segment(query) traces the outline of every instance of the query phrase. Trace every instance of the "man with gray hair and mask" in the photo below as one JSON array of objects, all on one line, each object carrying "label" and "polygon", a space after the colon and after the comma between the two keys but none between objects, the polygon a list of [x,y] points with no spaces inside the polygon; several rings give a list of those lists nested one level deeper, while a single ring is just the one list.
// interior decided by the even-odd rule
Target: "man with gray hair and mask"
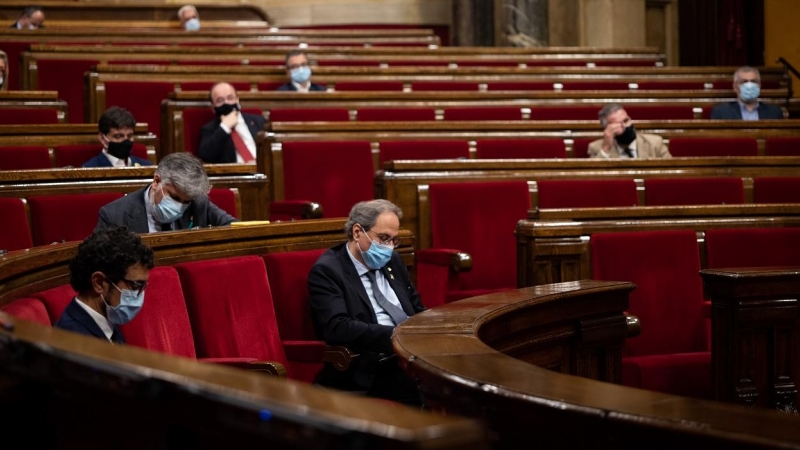
[{"label": "man with gray hair and mask", "polygon": [[671,156],[661,137],[656,135],[641,133],[637,133],[632,120],[622,106],[618,104],[609,104],[604,106],[598,114],[599,121],[603,130],[603,138],[590,143],[588,149],[589,157],[594,158],[670,158]]},{"label": "man with gray hair and mask", "polygon": [[137,233],[148,233],[173,230],[190,229],[195,227],[224,226],[228,225],[236,219],[212,203],[207,196],[210,189],[210,183],[201,161],[189,153],[174,153],[167,156],[158,164],[152,183],[146,187],[131,193],[104,206],[99,212],[99,220],[95,231],[111,226],[126,226],[130,230]]},{"label": "man with gray hair and mask", "polygon": [[387,399],[411,405],[421,406],[421,399],[415,383],[398,365],[391,343],[391,337],[395,327],[411,316],[425,310],[418,293],[412,283],[402,258],[394,249],[400,245],[399,222],[403,212],[388,200],[374,200],[357,203],[351,210],[344,228],[348,238],[347,242],[334,246],[321,255],[310,271],[308,282],[311,308],[321,337],[330,345],[345,346],[359,354],[347,371],[338,371],[326,364],[316,381],[322,386],[363,393],[368,396]]},{"label": "man with gray hair and mask", "polygon": [[200,30],[200,25],[199,14],[195,6],[191,5],[183,5],[178,11],[178,17],[180,21],[181,26],[187,31],[196,31]]},{"label": "man with gray hair and mask", "polygon": [[737,101],[715,105],[710,114],[710,119],[723,120],[759,120],[780,119],[784,118],[782,110],[777,106],[759,102],[761,81],[759,72],[755,67],[744,66],[736,70],[733,77],[733,88],[737,96]]}]

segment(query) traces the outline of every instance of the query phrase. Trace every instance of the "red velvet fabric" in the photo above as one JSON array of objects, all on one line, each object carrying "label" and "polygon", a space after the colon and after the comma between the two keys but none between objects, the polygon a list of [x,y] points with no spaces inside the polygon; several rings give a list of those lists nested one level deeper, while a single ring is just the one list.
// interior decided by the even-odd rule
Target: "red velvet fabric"
[{"label": "red velvet fabric", "polygon": [[589,158],[588,147],[591,142],[602,137],[600,134],[597,138],[582,138],[574,139],[573,148],[573,158]]},{"label": "red velvet fabric", "polygon": [[800,228],[738,228],[736,229],[715,229],[706,231],[705,238],[708,268],[753,267],[784,266],[800,266]]},{"label": "red velvet fabric", "polygon": [[273,91],[284,84],[286,84],[282,82],[262,82],[257,84],[257,87],[259,91]]},{"label": "red velvet fabric", "polygon": [[655,391],[696,398],[711,399],[711,352],[695,352],[693,353],[679,353],[667,355],[655,355],[639,357],[627,357],[622,359],[622,385]]},{"label": "red velvet fabric", "polygon": [[44,304],[51,323],[55,324],[61,316],[64,310],[77,294],[71,286],[67,284],[33,294],[31,297],[38,299]]},{"label": "red velvet fabric", "polygon": [[388,91],[403,92],[403,82],[383,81],[362,81],[360,82],[337,82],[335,85],[335,91]]},{"label": "red velvet fabric", "polygon": [[577,90],[629,90],[629,82],[611,81],[583,81],[579,82],[562,82],[562,90],[570,91]]},{"label": "red velvet fabric", "polygon": [[758,148],[756,138],[670,138],[669,149],[673,157],[706,157],[729,156],[758,156]]},{"label": "red velvet fabric", "polygon": [[4,312],[19,319],[33,322],[47,326],[52,326],[44,304],[40,300],[33,298],[21,298],[10,303],[0,308]]},{"label": "red velvet fabric", "polygon": [[287,362],[281,342],[273,305],[273,300],[263,260],[256,255],[178,264],[174,266],[180,276],[193,333],[198,357],[250,357],[265,361],[276,361],[286,366]]},{"label": "red velvet fabric", "polygon": [[349,111],[345,108],[274,108],[269,111],[269,120],[273,122],[284,122],[288,121],[293,122],[322,121],[349,121]]},{"label": "red velvet fabric", "polygon": [[538,192],[538,207],[543,209],[550,208],[577,208],[600,207],[621,207],[638,205],[638,198],[635,181],[631,179],[602,179],[598,180],[542,180],[537,182]]},{"label": "red velvet fabric", "polygon": [[800,137],[773,137],[771,138],[766,138],[765,145],[765,156],[800,156]]},{"label": "red velvet fabric", "polygon": [[415,82],[411,83],[411,87],[412,91],[469,91],[478,92],[478,82],[441,81],[431,81],[429,82]]},{"label": "red velvet fabric", "polygon": [[384,162],[396,160],[421,160],[444,159],[469,159],[469,145],[467,141],[461,140],[409,140],[407,141],[384,141],[380,142],[380,167],[383,167]]},{"label": "red velvet fabric", "polygon": [[692,120],[695,118],[692,105],[681,106],[651,105],[632,105],[625,105],[625,110],[629,113],[630,117],[636,120]]},{"label": "red velvet fabric", "polygon": [[531,108],[530,120],[597,120],[597,114],[599,110],[596,106],[540,106]]},{"label": "red velvet fabric", "polygon": [[473,121],[496,120],[522,120],[522,113],[521,108],[517,107],[455,107],[444,109],[444,120]]},{"label": "red velvet fabric", "polygon": [[519,67],[520,62],[513,60],[508,61],[496,60],[460,60],[455,63],[460,67]]},{"label": "red velvet fabric", "polygon": [[357,67],[380,67],[380,61],[376,60],[318,60],[317,65],[321,67],[324,66],[334,66]]},{"label": "red velvet fabric", "polygon": [[[102,150],[102,146],[98,143],[96,144],[66,145],[57,146],[53,149],[57,167],[65,167],[70,166],[78,168],[83,166],[87,161],[97,156]],[[132,155],[144,159],[148,159],[146,145],[135,143],[132,150]]]},{"label": "red velvet fabric", "polygon": [[167,99],[169,95],[174,89],[174,82],[140,81],[109,81],[105,83],[106,93],[106,107],[117,106],[128,109],[134,116],[138,122],[147,122],[148,130],[161,137],[160,122],[160,109],[162,100]]},{"label": "red velvet fabric", "polygon": [[160,66],[171,65],[171,61],[167,60],[149,59],[120,59],[116,60],[109,60],[107,63],[110,65],[155,65]]},{"label": "red velvet fabric", "polygon": [[58,124],[58,113],[57,109],[43,108],[5,107],[0,109],[0,123],[7,125],[18,125],[27,124],[31,125],[46,124]]},{"label": "red velvet fabric", "polygon": [[239,218],[239,215],[237,209],[235,194],[230,188],[214,188],[207,194],[211,202],[234,217]]},{"label": "red velvet fabric", "polygon": [[82,240],[92,233],[97,224],[99,215],[99,208],[123,196],[121,193],[91,193],[89,194],[75,194],[28,197],[27,199],[30,210],[33,242],[34,246],[48,245],[54,242]]},{"label": "red velvet fabric", "polygon": [[535,90],[552,91],[554,88],[554,83],[543,81],[539,82],[529,81],[505,81],[501,82],[493,82],[487,83],[487,91],[522,91]]},{"label": "red velvet fabric", "polygon": [[762,177],[760,178],[755,178],[753,187],[754,191],[754,203],[800,203],[800,177]]},{"label": "red velvet fabric", "polygon": [[276,317],[281,336],[284,340],[299,341],[314,341],[318,340],[313,321],[309,302],[307,282],[310,269],[325,249],[315,249],[315,250],[284,252],[263,255],[266,266],[269,281],[273,294]]},{"label": "red velvet fabric", "polygon": [[282,145],[284,176],[284,191],[286,200],[310,200],[323,206],[325,217],[347,217],[352,206],[359,201],[374,199],[374,170],[370,143],[366,141],[313,141],[311,142],[287,142]]},{"label": "red velvet fabric", "polygon": [[184,151],[197,155],[202,127],[207,123],[214,119],[214,112],[209,108],[185,108],[182,112],[184,135]]},{"label": "red velvet fabric", "polygon": [[447,67],[450,63],[446,61],[429,60],[409,59],[407,60],[400,60],[386,61],[389,67]]},{"label": "red velvet fabric", "polygon": [[0,248],[9,251],[24,249],[32,247],[32,240],[31,231],[25,207],[24,200],[17,198],[0,198],[0,226]]},{"label": "red velvet fabric", "polygon": [[637,83],[639,90],[705,90],[705,83],[701,81],[666,81],[660,80],[658,81],[641,81]]},{"label": "red velvet fabric", "polygon": [[[208,91],[218,82],[212,81],[185,81],[180,83],[180,89],[183,91]],[[246,92],[250,91],[251,87],[249,82],[228,82],[239,92]]]},{"label": "red velvet fabric", "polygon": [[389,107],[385,108],[358,108],[357,121],[432,121],[436,119],[435,109],[431,108],[396,108]]},{"label": "red velvet fabric", "polygon": [[490,140],[480,140],[476,141],[476,155],[478,159],[515,159],[538,158],[566,158],[566,149],[563,139],[492,139]]},{"label": "red velvet fabric", "polygon": [[744,190],[742,178],[736,177],[709,177],[706,178],[646,179],[644,183],[645,189],[645,205],[650,206],[689,205],[734,204],[744,204]]},{"label": "red velvet fabric", "polygon": [[49,152],[47,147],[41,146],[16,146],[14,147],[0,147],[0,170],[16,170],[47,169],[52,168]]},{"label": "red velvet fabric", "polygon": [[438,249],[421,249],[416,252],[417,276],[417,281],[416,285],[422,301],[426,308],[432,308],[446,303],[448,299],[448,292],[458,288],[458,280],[459,274],[452,273],[449,268],[449,263],[451,255],[458,252],[458,250],[437,248]]},{"label": "red velvet fabric", "polygon": [[270,202],[269,209],[269,220],[273,222],[280,221],[302,220],[306,207],[312,202],[308,200],[284,200]]},{"label": "red velvet fabric", "polygon": [[[38,90],[47,90],[58,91],[59,98],[67,102],[68,110],[68,118],[70,123],[83,123],[85,119],[84,100],[84,73],[91,71],[91,67],[100,63],[100,60],[37,59],[38,73]],[[109,102],[109,106],[114,104]]]},{"label": "red velvet fabric", "polygon": [[173,355],[195,358],[195,349],[192,332],[179,277],[177,272],[173,267],[161,266],[151,270],[149,274],[149,281],[145,293],[145,300],[142,308],[133,320],[121,328],[127,344]]}]

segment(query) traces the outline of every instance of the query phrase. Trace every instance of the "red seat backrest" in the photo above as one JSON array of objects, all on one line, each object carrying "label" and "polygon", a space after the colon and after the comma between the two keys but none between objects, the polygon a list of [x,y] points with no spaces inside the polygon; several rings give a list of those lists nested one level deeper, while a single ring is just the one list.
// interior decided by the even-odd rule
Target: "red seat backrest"
[{"label": "red seat backrest", "polygon": [[0,198],[0,226],[0,249],[11,251],[29,248],[33,246],[32,241],[31,229],[28,220],[24,200],[17,198]]},{"label": "red seat backrest", "polygon": [[30,208],[33,242],[34,246],[47,245],[54,242],[83,240],[92,233],[97,224],[101,207],[123,196],[121,193],[92,193],[90,194],[75,194],[29,197],[27,200]]},{"label": "red seat backrest", "polygon": [[313,265],[325,249],[285,252],[266,254],[263,257],[266,265],[269,282],[273,294],[275,311],[280,334],[283,340],[295,340],[299,341],[318,340],[310,307],[308,291],[308,275]]},{"label": "red seat backrest", "polygon": [[773,137],[771,138],[766,138],[765,145],[765,156],[800,156],[800,137]]},{"label": "red seat backrest", "polygon": [[184,151],[197,155],[199,147],[199,143],[201,131],[204,125],[214,119],[214,114],[210,107],[208,108],[187,108],[183,109],[182,113],[184,133]]},{"label": "red seat backrest", "polygon": [[455,107],[444,109],[444,120],[472,121],[493,120],[522,120],[522,111],[520,107]]},{"label": "red seat backrest", "polygon": [[539,106],[531,108],[530,120],[597,120],[598,107],[589,106]]},{"label": "red seat backrest", "polygon": [[273,122],[284,122],[288,121],[295,122],[318,121],[350,121],[349,110],[345,108],[274,108],[269,111],[269,120]]},{"label": "red seat backrest", "polygon": [[493,82],[487,83],[487,91],[514,91],[518,90],[522,91],[533,90],[542,90],[549,91],[554,90],[554,83],[542,81],[543,82],[513,81],[505,81],[503,82]]},{"label": "red seat backrest", "polygon": [[380,142],[380,166],[383,167],[383,163],[387,161],[398,160],[421,160],[444,159],[469,159],[469,145],[467,141],[461,140],[410,140],[408,141],[384,141]]},{"label": "red seat backrest", "polygon": [[630,294],[629,312],[640,319],[642,332],[640,336],[626,340],[626,352],[628,356],[653,355],[707,351],[706,325],[703,310],[703,293],[701,279],[699,275],[700,265],[699,251],[695,231],[674,231],[597,233],[590,237],[593,273],[594,280],[627,281],[637,284],[637,288]]},{"label": "red seat backrest", "polygon": [[43,146],[16,146],[12,147],[0,147],[0,170],[16,170],[47,169],[52,168],[52,164],[49,153],[48,148]]},{"label": "red seat backrest", "polygon": [[570,91],[575,90],[629,90],[629,82],[611,81],[581,81],[579,82],[563,82],[561,89]]},{"label": "red seat backrest", "polygon": [[160,109],[162,100],[167,99],[169,95],[174,89],[174,82],[140,81],[105,81],[106,99],[105,108],[116,106],[126,108],[131,112],[138,122],[147,122],[149,131],[161,137],[160,122]]},{"label": "red seat backrest", "polygon": [[44,304],[51,323],[55,324],[61,316],[64,310],[77,294],[77,293],[69,284],[34,293],[31,297],[38,299]]},{"label": "red seat backrest", "polygon": [[229,188],[213,188],[208,194],[210,201],[223,210],[234,217],[239,218],[235,195],[233,190]]},{"label": "red seat backrest", "polygon": [[320,204],[326,217],[346,217],[354,203],[374,199],[374,169],[370,143],[366,141],[322,141],[320,142],[287,142],[282,144],[285,200],[309,200]]},{"label": "red seat backrest", "polygon": [[[102,147],[99,143],[95,144],[63,145],[54,147],[54,153],[57,167],[65,167],[69,166],[76,167],[81,167],[89,160],[97,156],[102,151]],[[146,146],[135,142],[132,151],[131,155],[144,159],[148,159]]]},{"label": "red seat backrest", "polygon": [[357,121],[432,121],[436,119],[435,109],[431,108],[394,108],[389,107],[385,108],[359,108],[357,111]]},{"label": "red seat backrest", "polygon": [[92,66],[99,64],[100,60],[37,59],[38,73],[38,89],[57,91],[60,99],[66,101],[68,108],[69,123],[83,123],[85,119],[84,100],[84,73],[91,71]]},{"label": "red seat backrest", "polygon": [[753,186],[755,203],[800,203],[800,177],[762,177],[755,178]]},{"label": "red seat backrest", "polygon": [[566,148],[563,140],[559,139],[494,139],[492,140],[480,140],[476,141],[476,155],[478,159],[515,159],[538,158],[566,158]]},{"label": "red seat backrest", "polygon": [[578,208],[601,207],[622,207],[638,205],[638,198],[635,181],[631,179],[600,179],[596,180],[541,180],[537,182],[538,198],[538,208]]},{"label": "red seat backrest", "polygon": [[[181,91],[210,91],[211,89],[217,82],[213,81],[185,81],[180,83],[180,87]],[[230,84],[239,92],[245,92],[250,91],[251,87],[249,82],[227,82]]]},{"label": "red seat backrest", "polygon": [[650,206],[732,204],[744,204],[744,190],[742,178],[736,177],[710,177],[707,178],[646,179],[644,183],[645,189],[645,205]]},{"label": "red seat backrest", "polygon": [[403,83],[399,81],[396,82],[392,81],[358,81],[356,82],[337,82],[335,85],[335,91],[388,91],[403,92]]},{"label": "red seat backrest", "polygon": [[516,239],[514,235],[518,221],[525,218],[530,207],[530,197],[527,181],[504,181],[500,182],[432,183],[429,188],[431,215],[432,248],[458,249],[472,255],[473,264],[471,272],[461,274],[459,279],[462,283],[461,290],[515,288],[517,284],[516,277]]},{"label": "red seat backrest", "polygon": [[284,84],[286,83],[283,82],[261,82],[257,84],[257,87],[259,91],[273,91],[277,89]]},{"label": "red seat backrest", "polygon": [[478,92],[479,88],[479,83],[475,82],[444,81],[432,81],[426,82],[415,82],[411,83],[411,91],[471,91]]},{"label": "red seat backrest", "polygon": [[800,228],[739,228],[735,229],[719,229],[707,230],[705,234],[706,249],[709,268],[752,267],[787,266],[800,266]]},{"label": "red seat backrest", "polygon": [[44,124],[58,124],[58,114],[57,109],[45,108],[4,107],[0,109],[0,123],[7,125],[14,125],[29,124],[33,125]]},{"label": "red seat backrest", "polygon": [[598,138],[579,138],[573,140],[573,157],[578,158],[589,158],[588,150],[589,144]]},{"label": "red seat backrest", "polygon": [[[695,118],[692,105],[682,106],[672,106],[658,105],[654,106],[636,105],[625,105],[626,112],[633,118],[637,120],[692,120]],[[710,111],[706,108],[706,112]],[[595,119],[597,118],[595,113]]]},{"label": "red seat backrest", "polygon": [[52,326],[44,304],[40,300],[33,298],[21,298],[10,303],[0,308],[3,312],[20,319],[38,323],[47,326]]},{"label": "red seat backrest", "polygon": [[706,157],[729,156],[758,156],[758,146],[755,138],[671,138],[669,144],[669,148],[670,152],[673,157]]},{"label": "red seat backrest", "polygon": [[705,83],[701,81],[665,81],[661,80],[659,81],[641,81],[637,83],[639,90],[705,90]]}]

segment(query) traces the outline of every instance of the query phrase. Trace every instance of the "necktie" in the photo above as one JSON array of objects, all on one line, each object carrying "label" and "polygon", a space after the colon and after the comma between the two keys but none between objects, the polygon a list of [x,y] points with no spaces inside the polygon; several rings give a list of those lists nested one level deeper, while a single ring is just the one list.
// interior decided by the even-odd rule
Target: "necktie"
[{"label": "necktie", "polygon": [[250,151],[241,137],[234,128],[230,135],[233,141],[238,154],[239,154],[245,163],[255,160]]},{"label": "necktie", "polygon": [[630,158],[633,158],[633,150],[630,148],[625,148],[623,152]]},{"label": "necktie", "polygon": [[371,283],[373,292],[377,302],[390,316],[396,325],[401,323],[407,319],[408,317],[404,311],[400,307],[396,306],[392,303],[382,294],[378,288],[374,271],[369,271],[365,273]]}]

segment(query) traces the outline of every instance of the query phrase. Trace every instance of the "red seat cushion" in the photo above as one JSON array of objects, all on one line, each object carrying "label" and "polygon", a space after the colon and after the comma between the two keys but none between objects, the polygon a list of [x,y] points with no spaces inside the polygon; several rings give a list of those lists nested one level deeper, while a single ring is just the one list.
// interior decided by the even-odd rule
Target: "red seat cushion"
[{"label": "red seat cushion", "polygon": [[800,177],[761,177],[754,179],[753,190],[754,188],[754,203],[800,203]]},{"label": "red seat cushion", "polygon": [[429,82],[415,82],[411,83],[411,87],[412,91],[471,91],[478,92],[478,87],[479,83],[475,82],[442,81],[431,81]]},{"label": "red seat cushion", "polygon": [[521,108],[517,107],[455,107],[444,109],[444,120],[472,121],[495,120],[522,120],[522,113]]},{"label": "red seat cushion", "polygon": [[325,249],[273,253],[263,255],[266,266],[269,281],[273,294],[275,311],[281,338],[285,340],[300,341],[318,340],[310,307],[307,284],[310,269]]},{"label": "red seat cushion", "polygon": [[538,194],[538,208],[577,208],[600,207],[621,207],[638,205],[638,198],[635,181],[631,179],[605,179],[601,180],[542,180],[537,182]]},{"label": "red seat cushion", "polygon": [[91,194],[75,194],[29,197],[27,200],[31,211],[32,234],[34,246],[47,245],[55,242],[83,240],[93,232],[97,224],[101,207],[123,196],[121,193],[93,193]]},{"label": "red seat cushion", "polygon": [[[213,81],[184,81],[180,83],[180,87],[181,91],[210,91],[211,89],[217,82]],[[229,82],[236,90],[240,92],[244,91],[245,92],[250,91],[250,82]]]},{"label": "red seat cushion", "polygon": [[695,119],[695,114],[691,105],[684,106],[674,105],[676,106],[658,105],[653,106],[643,105],[625,105],[626,112],[633,118],[640,120],[691,120]]},{"label": "red seat cushion", "polygon": [[436,119],[436,114],[434,108],[394,108],[389,107],[385,108],[359,108],[357,111],[357,121],[432,121]]},{"label": "red seat cushion", "polygon": [[756,138],[671,138],[669,145],[670,152],[673,157],[706,157],[729,156],[758,156],[758,148]]},{"label": "red seat cushion", "polygon": [[493,140],[480,140],[476,141],[476,155],[478,159],[515,159],[538,158],[566,158],[566,149],[563,140],[559,139],[495,139]]},{"label": "red seat cushion", "polygon": [[785,266],[800,266],[800,228],[739,228],[735,229],[719,229],[707,230],[705,234],[706,249],[709,268],[752,267]]},{"label": "red seat cushion", "polygon": [[233,190],[229,188],[213,188],[208,194],[209,199],[217,206],[234,217],[239,218],[235,194]]},{"label": "red seat cushion", "polygon": [[9,251],[18,250],[32,247],[32,237],[24,202],[21,198],[0,198],[0,215],[3,219],[0,222],[0,248]]},{"label": "red seat cushion", "polygon": [[469,145],[467,141],[451,140],[410,140],[408,141],[384,141],[380,142],[380,163],[382,168],[384,162],[395,160],[421,160],[444,159],[469,159]]},{"label": "red seat cushion", "polygon": [[386,91],[403,92],[403,82],[383,81],[359,81],[357,82],[337,82],[335,85],[335,91]]},{"label": "red seat cushion", "polygon": [[55,324],[61,316],[64,310],[77,294],[77,292],[69,285],[64,285],[46,290],[32,295],[31,297],[38,299],[44,304],[51,323]]},{"label": "red seat cushion", "polygon": [[773,137],[771,138],[767,138],[765,142],[765,156],[800,156],[800,137]]},{"label": "red seat cushion", "polygon": [[554,82],[539,82],[517,81],[506,81],[502,82],[493,82],[487,83],[487,91],[514,91],[518,90],[522,91],[533,90],[554,90]]},{"label": "red seat cushion", "polygon": [[106,102],[105,107],[118,106],[128,109],[134,116],[138,122],[147,122],[149,131],[159,136],[161,135],[160,126],[161,122],[160,109],[162,100],[165,100],[174,89],[174,82],[142,81],[109,81],[105,83],[106,95]]},{"label": "red seat cushion", "polygon": [[214,112],[209,108],[185,108],[182,112],[184,137],[184,151],[197,155],[199,147],[200,134],[203,126],[214,119]]},{"label": "red seat cushion", "polygon": [[293,122],[318,121],[350,121],[349,111],[345,108],[272,108],[269,112],[269,120],[273,122],[284,122],[289,121]]},{"label": "red seat cushion", "polygon": [[32,298],[23,298],[14,301],[0,308],[4,312],[14,317],[47,326],[52,326],[46,309],[44,305],[40,300]]},{"label": "red seat cushion", "polygon": [[646,205],[651,206],[683,205],[744,204],[744,189],[742,179],[737,177],[717,177],[713,178],[685,178],[663,179],[646,179],[644,183],[645,189]]},{"label": "red seat cushion", "polygon": [[16,146],[14,147],[0,147],[0,170],[18,170],[47,169],[52,168],[52,164],[48,148],[43,146]]},{"label": "red seat cushion", "polygon": [[599,110],[596,106],[540,106],[531,108],[530,120],[597,120],[597,114]]},{"label": "red seat cushion", "polygon": [[50,108],[34,108],[12,107],[4,107],[0,109],[0,123],[7,125],[15,125],[28,124],[32,125],[45,124],[58,124],[58,110]]},{"label": "red seat cushion", "polygon": [[[67,145],[62,145],[54,147],[54,153],[57,167],[65,167],[69,166],[76,167],[82,167],[86,162],[95,157],[102,151],[102,146],[99,143],[95,144]],[[131,155],[144,159],[148,159],[146,146],[142,144],[134,143]]]},{"label": "red seat cushion", "polygon": [[69,123],[83,123],[85,119],[84,101],[84,73],[91,71],[91,67],[100,63],[100,61],[91,59],[81,60],[59,59],[37,59],[39,81],[38,79],[38,90],[47,90],[58,91],[59,98],[67,102],[68,108]]}]

